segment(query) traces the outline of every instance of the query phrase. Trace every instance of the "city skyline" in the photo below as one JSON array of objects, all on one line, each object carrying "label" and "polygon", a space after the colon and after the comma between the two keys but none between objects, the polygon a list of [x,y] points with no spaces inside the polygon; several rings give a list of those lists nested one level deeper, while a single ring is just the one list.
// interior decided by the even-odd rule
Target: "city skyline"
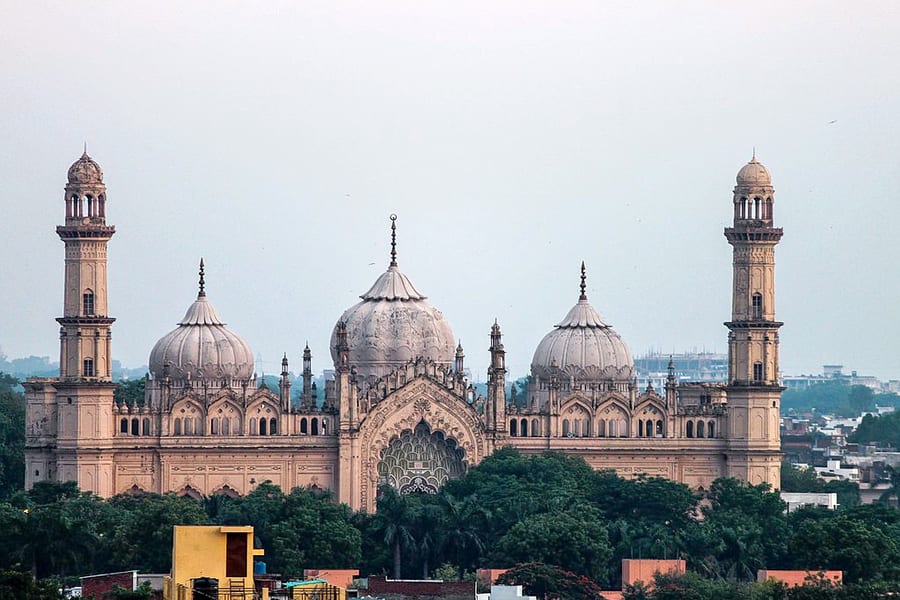
[{"label": "city skyline", "polygon": [[[775,221],[786,233],[777,257],[782,373],[815,373],[828,361],[852,363],[884,379],[898,377],[895,352],[900,323],[890,318],[900,290],[893,266],[900,247],[891,227],[900,214],[892,193],[899,183],[900,76],[891,68],[899,54],[896,6],[873,2],[864,16],[851,19],[840,3],[728,7],[701,2],[676,10],[662,3],[618,8],[575,3],[559,11],[535,2],[509,7],[356,7],[312,5],[227,6],[219,12],[202,5],[174,10],[163,28],[148,9],[101,6],[88,13],[71,6],[5,8],[13,27],[0,60],[3,149],[0,177],[7,185],[12,253],[0,262],[1,298],[7,317],[0,321],[0,346],[8,356],[55,355],[53,318],[61,315],[62,248],[53,231],[63,221],[65,173],[87,139],[89,152],[103,167],[109,192],[108,219],[119,231],[110,246],[110,316],[114,316],[112,356],[131,368],[146,364],[151,347],[177,322],[196,295],[197,261],[207,260],[207,290],[227,325],[248,340],[266,372],[275,372],[285,351],[295,371],[308,340],[316,372],[332,366],[327,343],[336,320],[389,264],[389,214],[397,213],[400,268],[445,316],[465,348],[467,366],[483,381],[490,327],[496,317],[502,327],[511,375],[525,375],[537,344],[577,299],[580,261],[587,262],[589,300],[638,355],[645,348],[727,350],[731,251],[721,232],[730,219],[734,175],[754,151],[772,173],[776,192]],[[90,26],[91,34],[72,44],[68,34]]]}]

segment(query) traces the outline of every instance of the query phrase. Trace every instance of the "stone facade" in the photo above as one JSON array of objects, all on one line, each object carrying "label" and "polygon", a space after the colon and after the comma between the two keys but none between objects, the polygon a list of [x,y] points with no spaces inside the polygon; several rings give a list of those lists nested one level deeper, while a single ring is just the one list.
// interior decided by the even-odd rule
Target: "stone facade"
[{"label": "stone facade", "polygon": [[116,405],[109,373],[111,318],[107,316],[106,245],[115,230],[105,222],[106,191],[99,166],[85,154],[70,170],[66,194],[66,222],[57,230],[67,247],[60,378],[27,380],[26,486],[42,480],[76,480],[81,488],[105,496],[138,491],[173,492],[190,495],[245,494],[266,480],[283,487],[310,486],[333,490],[338,499],[356,509],[373,510],[380,484],[395,485],[401,492],[432,491],[503,446],[512,446],[527,454],[555,450],[582,456],[595,469],[614,469],[623,476],[663,476],[701,489],[723,475],[780,487],[778,322],[774,320],[774,248],[782,234],[772,223],[774,193],[768,171],[754,159],[740,171],[733,198],[734,224],[724,232],[734,251],[732,319],[729,323],[729,382],[677,384],[672,366],[663,389],[638,388],[629,347],[587,301],[583,264],[581,293],[575,306],[538,345],[532,363],[532,377],[523,401],[512,404],[506,398],[507,371],[500,327],[496,322],[491,330],[487,396],[478,395],[465,377],[465,356],[461,345],[453,352],[451,327],[399,269],[396,256],[396,230],[393,222],[389,270],[336,323],[330,344],[335,373],[321,396],[312,381],[312,358],[307,347],[303,356],[303,389],[293,403],[286,357],[278,390],[268,389],[254,374],[250,344],[225,326],[207,296],[201,260],[199,295],[175,330],[163,336],[152,351],[144,403]]}]

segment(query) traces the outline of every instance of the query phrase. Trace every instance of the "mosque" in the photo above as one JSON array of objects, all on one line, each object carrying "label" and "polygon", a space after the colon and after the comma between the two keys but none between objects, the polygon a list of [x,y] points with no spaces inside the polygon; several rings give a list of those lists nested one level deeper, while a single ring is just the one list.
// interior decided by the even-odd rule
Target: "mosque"
[{"label": "mosque", "polygon": [[26,487],[41,481],[76,481],[81,489],[106,497],[126,492],[172,492],[193,496],[246,494],[266,480],[283,487],[310,486],[332,490],[338,500],[358,510],[373,511],[379,486],[391,485],[402,493],[435,491],[501,447],[510,446],[528,454],[552,450],[580,456],[596,469],[613,469],[622,476],[663,476],[701,489],[722,475],[780,488],[778,329],[774,311],[774,251],[783,231],[773,225],[774,192],[769,171],[754,158],[738,172],[732,200],[733,224],[724,233],[733,250],[733,299],[728,331],[728,380],[724,383],[677,383],[672,364],[664,389],[638,388],[630,348],[588,301],[582,264],[580,294],[569,312],[551,328],[535,349],[525,401],[511,403],[506,395],[507,363],[499,324],[491,326],[486,396],[478,395],[465,377],[465,356],[445,318],[399,267],[396,257],[396,229],[393,221],[390,261],[386,271],[336,320],[330,346],[335,375],[321,392],[315,388],[309,347],[303,353],[302,389],[293,403],[286,357],[277,391],[256,378],[251,344],[226,326],[206,293],[202,260],[197,295],[174,330],[162,336],[150,352],[144,402],[132,405],[116,404],[111,376],[111,329],[114,321],[107,309],[107,245],[116,229],[105,221],[107,193],[100,165],[85,153],[69,168],[64,197],[65,222],[56,229],[65,246],[64,308],[60,323],[60,375],[26,381]]}]

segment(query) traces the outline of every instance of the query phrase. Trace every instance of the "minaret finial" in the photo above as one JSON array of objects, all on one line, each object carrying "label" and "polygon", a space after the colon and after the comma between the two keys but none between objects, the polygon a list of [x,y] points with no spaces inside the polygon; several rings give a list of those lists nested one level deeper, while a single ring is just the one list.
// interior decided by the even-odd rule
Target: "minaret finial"
[{"label": "minaret finial", "polygon": [[200,260],[199,273],[199,297],[205,297],[205,274],[204,261],[202,256]]},{"label": "minaret finial", "polygon": [[581,261],[581,272],[580,295],[580,300],[587,300],[586,291],[586,270],[584,261]]},{"label": "minaret finial", "polygon": [[390,267],[397,267],[396,255],[397,257],[396,248],[396,226],[397,214],[390,214],[391,226],[391,258]]},{"label": "minaret finial", "polygon": [[83,156],[87,156],[87,143],[85,139],[84,144]]},{"label": "minaret finial", "polygon": [[754,147],[753,145],[751,162],[756,162],[755,145]]}]

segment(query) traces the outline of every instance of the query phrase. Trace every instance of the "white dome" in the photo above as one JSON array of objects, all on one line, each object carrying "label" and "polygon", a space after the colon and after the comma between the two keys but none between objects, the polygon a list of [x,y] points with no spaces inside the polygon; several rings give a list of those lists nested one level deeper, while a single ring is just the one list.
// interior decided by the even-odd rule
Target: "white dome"
[{"label": "white dome", "polygon": [[331,358],[337,363],[337,328],[342,321],[346,326],[349,351],[349,363],[363,377],[380,377],[412,359],[421,358],[428,359],[448,367],[452,365],[455,349],[454,336],[449,324],[441,312],[426,301],[426,297],[417,290],[407,276],[394,263],[381,275],[367,292],[360,296],[363,300],[344,312],[334,330],[331,339]]},{"label": "white dome", "polygon": [[564,374],[582,381],[596,381],[605,380],[630,381],[634,373],[634,366],[630,350],[618,334],[604,322],[588,301],[582,286],[582,294],[578,302],[560,323],[541,340],[534,354],[531,367],[533,375],[542,378],[549,378],[554,367]]},{"label": "white dome", "polygon": [[243,338],[226,328],[213,306],[207,299],[202,289],[198,298],[189,308],[177,328],[164,336],[157,342],[150,354],[149,369],[154,378],[162,378],[168,363],[168,374],[172,379],[211,380],[246,380],[251,378],[254,372],[253,354],[249,345]]}]

